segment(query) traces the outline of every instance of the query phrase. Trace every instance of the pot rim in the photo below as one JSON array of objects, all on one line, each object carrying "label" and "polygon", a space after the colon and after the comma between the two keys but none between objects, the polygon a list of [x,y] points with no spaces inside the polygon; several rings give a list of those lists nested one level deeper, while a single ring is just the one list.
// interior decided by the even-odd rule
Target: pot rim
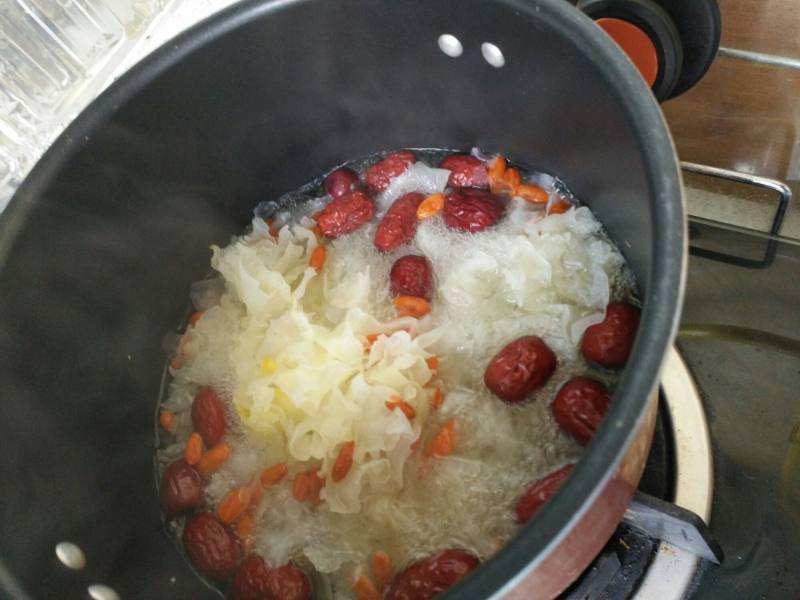
[{"label": "pot rim", "polygon": [[652,265],[647,288],[642,298],[643,308],[639,334],[615,392],[610,411],[570,477],[557,493],[526,526],[491,559],[461,584],[440,597],[447,599],[461,597],[502,597],[528,576],[556,549],[588,511],[616,472],[644,421],[646,407],[656,387],[663,359],[676,336],[685,289],[688,250],[682,179],[674,144],[658,103],[635,68],[612,40],[599,29],[589,17],[561,0],[498,0],[520,12],[545,21],[563,35],[579,39],[587,57],[605,76],[606,82],[619,100],[621,108],[629,121],[641,150],[653,206]]},{"label": "pot rim", "polygon": [[[485,598],[504,595],[535,570],[583,517],[617,469],[643,423],[644,411],[655,387],[665,353],[671,345],[677,329],[684,292],[687,258],[683,192],[679,167],[672,139],[658,104],[637,71],[618,48],[588,17],[562,0],[485,0],[487,5],[505,4],[527,18],[543,21],[563,36],[579,39],[587,59],[603,74],[609,87],[616,96],[638,142],[645,165],[645,174],[653,203],[652,263],[649,283],[644,297],[640,330],[628,364],[619,381],[610,412],[569,479],[540,513],[492,558],[462,582],[441,596],[445,598]],[[170,40],[131,68],[87,106],[46,151],[22,183],[0,218],[0,269],[29,208],[59,166],[84,146],[99,123],[105,122],[120,105],[189,54],[249,22],[306,0],[247,0],[220,11]]]}]

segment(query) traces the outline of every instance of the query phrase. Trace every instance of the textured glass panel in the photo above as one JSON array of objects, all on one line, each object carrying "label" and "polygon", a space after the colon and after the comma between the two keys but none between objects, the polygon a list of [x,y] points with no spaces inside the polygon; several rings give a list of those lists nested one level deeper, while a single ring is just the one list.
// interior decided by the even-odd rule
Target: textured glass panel
[{"label": "textured glass panel", "polygon": [[0,0],[0,211],[16,185],[67,123],[107,84],[115,70],[136,47],[136,43],[156,17],[172,0]]}]

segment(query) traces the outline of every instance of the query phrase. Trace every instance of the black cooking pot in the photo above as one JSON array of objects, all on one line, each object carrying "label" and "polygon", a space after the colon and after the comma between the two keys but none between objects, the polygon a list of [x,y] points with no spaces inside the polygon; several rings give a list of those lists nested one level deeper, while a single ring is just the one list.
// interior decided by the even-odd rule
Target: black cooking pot
[{"label": "black cooking pot", "polygon": [[[581,571],[612,531],[642,470],[652,426],[652,396],[662,359],[673,338],[683,286],[685,239],[679,172],[669,136],[656,102],[631,65],[591,21],[562,0],[305,0],[247,1],[214,17],[164,46],[109,88],[62,135],[26,179],[0,220],[0,441],[0,478],[4,495],[0,510],[0,584],[12,598],[85,597],[88,584],[106,583],[125,599],[198,598],[215,596],[191,570],[163,530],[153,470],[155,411],[165,358],[160,341],[186,315],[188,285],[207,273],[210,243],[224,244],[247,223],[256,202],[275,198],[348,159],[399,147],[483,148],[561,177],[604,223],[638,278],[645,310],[633,355],[619,382],[609,416],[573,476],[541,514],[489,562],[457,588],[454,597],[484,598],[528,582],[516,596],[530,598],[558,593]],[[53,547],[63,539],[77,543],[87,553],[86,569],[71,572],[56,560]],[[447,56],[438,46],[441,34],[455,35],[464,50],[460,57]],[[503,67],[489,65],[480,48],[493,43],[503,56]],[[489,59],[499,65],[498,53],[484,47]]]}]

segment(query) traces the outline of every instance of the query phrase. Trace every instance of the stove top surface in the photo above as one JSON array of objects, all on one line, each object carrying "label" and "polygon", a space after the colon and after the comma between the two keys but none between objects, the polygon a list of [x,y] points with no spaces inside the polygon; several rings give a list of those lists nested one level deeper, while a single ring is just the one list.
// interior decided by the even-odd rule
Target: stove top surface
[{"label": "stove top surface", "polygon": [[[693,374],[708,417],[714,460],[714,494],[710,527],[726,554],[721,566],[705,569],[698,581],[694,597],[702,599],[731,598],[796,598],[800,593],[800,505],[800,329],[800,243],[694,219],[690,223],[690,243],[694,250],[689,262],[687,293],[677,345]],[[724,256],[713,259],[696,256],[698,247],[726,256],[753,259],[753,264],[774,251],[774,260],[758,269],[725,262]]]}]

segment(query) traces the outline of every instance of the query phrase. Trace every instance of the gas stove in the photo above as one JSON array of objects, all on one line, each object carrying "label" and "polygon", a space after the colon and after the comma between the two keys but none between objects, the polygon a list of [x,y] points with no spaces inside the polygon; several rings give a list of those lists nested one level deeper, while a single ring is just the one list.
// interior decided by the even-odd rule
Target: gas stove
[{"label": "gas stove", "polygon": [[778,182],[698,165],[683,165],[696,176],[687,179],[687,196],[693,195],[692,182],[706,185],[702,177],[721,178],[771,190],[778,195],[768,234],[697,217],[689,218],[690,252],[686,298],[676,345],[667,357],[662,373],[659,423],[640,490],[692,511],[709,524],[709,532],[725,552],[719,566],[666,542],[660,542],[623,523],[593,565],[576,584],[561,597],[565,600],[690,598],[694,599],[751,598],[795,598],[800,592],[800,575],[794,567],[800,557],[800,414],[795,397],[800,377],[800,320],[797,316],[797,300],[800,296],[800,243],[777,235],[791,195],[786,187]]},{"label": "gas stove", "polygon": [[794,241],[695,219],[690,222],[691,244],[695,251],[690,259],[687,294],[677,346],[693,374],[708,417],[714,460],[714,498],[711,514],[711,529],[727,555],[721,566],[706,571],[697,583],[696,598],[791,598],[800,594],[800,574],[795,567],[800,557],[800,441],[797,386],[800,381],[800,320],[798,316],[800,245]]}]

